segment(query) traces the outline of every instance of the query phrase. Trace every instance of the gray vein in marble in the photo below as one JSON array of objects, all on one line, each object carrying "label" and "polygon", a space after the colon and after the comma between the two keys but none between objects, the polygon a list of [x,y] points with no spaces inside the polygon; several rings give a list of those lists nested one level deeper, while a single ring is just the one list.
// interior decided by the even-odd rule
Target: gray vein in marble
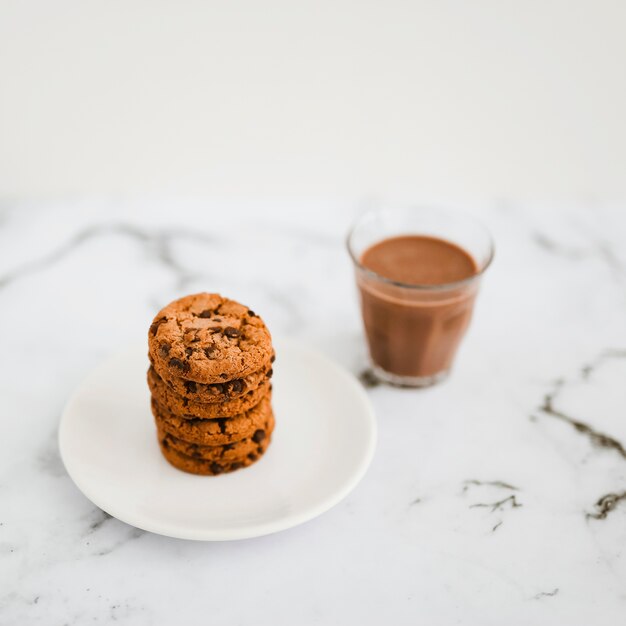
[{"label": "gray vein in marble", "polygon": [[[569,424],[578,432],[588,437],[591,443],[595,447],[616,452],[622,459],[626,459],[626,447],[614,437],[602,432],[554,407],[554,403],[558,396],[568,384],[567,379],[558,379],[553,385],[552,391],[546,394],[543,402],[539,409],[543,414],[563,421]],[[617,508],[618,504],[626,499],[626,491],[608,493],[600,497],[594,504],[595,512],[585,512],[586,519],[605,520],[609,514]],[[599,367],[603,366],[612,360],[626,358],[626,349],[611,349],[604,351],[595,359],[581,368],[579,376],[581,380],[588,381]]]},{"label": "gray vein in marble", "polygon": [[26,263],[0,277],[0,289],[25,276],[36,273],[61,260],[75,251],[88,241],[102,237],[113,235],[120,235],[128,237],[144,246],[154,259],[174,274],[179,288],[200,275],[190,271],[177,260],[173,252],[173,244],[179,239],[190,240],[215,245],[218,241],[207,233],[180,229],[164,229],[150,232],[139,228],[131,224],[122,223],[103,223],[86,228],[76,234],[56,249],[38,259]]},{"label": "gray vein in marble", "polygon": [[518,491],[518,488],[508,483],[499,480],[493,481],[482,481],[474,479],[464,481],[463,493],[467,492],[471,486],[491,486],[511,490]]},{"label": "gray vein in marble", "polygon": [[556,588],[549,592],[540,592],[533,597],[533,599],[541,599],[545,597],[552,597],[556,596],[559,592],[559,588]]},{"label": "gray vein in marble", "polygon": [[124,545],[133,540],[137,539],[142,536],[146,533],[146,531],[133,527],[129,527],[130,529],[126,536],[115,542],[109,546],[97,552],[97,556],[103,556],[107,555],[111,553],[118,548]]},{"label": "gray vein in marble", "polygon": [[620,260],[615,253],[612,246],[607,241],[601,241],[597,243],[597,250],[600,256],[611,270],[618,276],[623,276],[625,269]]},{"label": "gray vein in marble", "polygon": [[604,520],[613,511],[614,511],[620,502],[626,500],[626,490],[619,493],[610,493],[603,496],[595,503],[596,512],[592,513],[587,513],[586,517],[589,519]]},{"label": "gray vein in marble", "polygon": [[157,259],[165,266],[174,272],[177,277],[177,288],[182,289],[193,280],[208,276],[206,272],[191,271],[178,261],[173,252],[173,247],[177,240],[185,240],[208,245],[219,245],[219,240],[208,233],[177,228],[160,231],[153,235],[153,243]]},{"label": "gray vein in marble", "polygon": [[14,281],[27,275],[35,273],[46,268],[62,259],[86,242],[92,239],[108,234],[122,234],[143,240],[147,238],[143,232],[136,228],[126,224],[106,224],[89,227],[81,231],[76,234],[66,242],[56,249],[36,260],[26,263],[20,267],[0,277],[0,288],[4,288]]},{"label": "gray vein in marble", "polygon": [[101,509],[97,508],[96,513],[99,518],[95,520],[90,524],[88,534],[92,533],[99,529],[105,522],[112,518],[112,516]]},{"label": "gray vein in marble", "polygon": [[475,503],[470,505],[469,508],[490,508],[492,512],[501,511],[505,510],[505,506],[510,504],[510,509],[518,508],[524,505],[518,502],[515,495],[511,495],[501,500],[489,503]]},{"label": "gray vein in marble", "polygon": [[[553,389],[544,396],[543,403],[537,408],[545,415],[559,419],[571,425],[576,431],[589,437],[592,444],[597,447],[612,450],[618,453],[622,458],[626,459],[626,449],[622,443],[615,438],[599,431],[587,424],[570,416],[563,411],[555,408],[555,402],[568,381],[561,378],[554,382]],[[609,349],[604,351],[595,359],[580,368],[580,380],[589,380],[598,369],[614,359],[621,359],[626,358],[626,349]]]},{"label": "gray vein in marble", "polygon": [[564,245],[555,241],[543,233],[538,231],[532,232],[532,238],[536,245],[546,251],[569,259],[576,260],[583,259],[586,255],[586,251],[583,249]]},{"label": "gray vein in marble", "polygon": [[611,436],[596,430],[587,424],[570,416],[563,412],[554,408],[553,404],[556,396],[559,390],[563,385],[557,382],[557,386],[554,392],[545,395],[543,404],[538,408],[541,412],[551,417],[559,419],[571,425],[576,431],[589,437],[592,444],[597,447],[616,451],[622,458],[626,459],[626,449],[618,440]]},{"label": "gray vein in marble", "polygon": [[550,253],[572,260],[580,260],[595,256],[601,260],[609,269],[615,277],[622,278],[626,273],[626,269],[615,252],[612,245],[603,238],[595,238],[590,241],[590,246],[586,248],[566,245],[558,242],[544,233],[535,230],[532,234],[533,240],[538,247]]},{"label": "gray vein in marble", "polygon": [[[609,361],[613,359],[621,359],[626,358],[626,349],[607,349],[601,353],[598,357],[591,362],[585,365],[581,368],[580,375],[583,380],[588,380],[598,368],[604,365]],[[558,383],[558,387],[564,385],[565,381],[561,379]]]},{"label": "gray vein in marble", "polygon": [[[97,507],[96,507],[89,512],[89,521],[88,526],[83,536],[86,540],[85,545],[91,547],[93,543],[95,550],[90,556],[103,556],[109,554],[115,550],[131,541],[144,535],[146,531],[130,526],[114,518],[109,514]],[[109,523],[116,525],[115,532],[116,540],[109,543],[108,538],[109,533],[101,534],[103,527]],[[116,532],[119,528],[122,532]]]},{"label": "gray vein in marble", "polygon": [[[469,505],[469,508],[484,508],[489,509],[489,513],[502,512],[506,510],[510,510],[524,506],[517,499],[516,494],[511,494],[499,500],[491,502],[480,502]],[[462,494],[466,494],[470,489],[476,487],[481,488],[485,487],[498,489],[508,491],[519,491],[518,488],[507,482],[499,480],[485,481],[474,479],[464,481],[463,486]],[[495,532],[502,524],[504,520],[498,520],[491,529],[491,532]]]}]

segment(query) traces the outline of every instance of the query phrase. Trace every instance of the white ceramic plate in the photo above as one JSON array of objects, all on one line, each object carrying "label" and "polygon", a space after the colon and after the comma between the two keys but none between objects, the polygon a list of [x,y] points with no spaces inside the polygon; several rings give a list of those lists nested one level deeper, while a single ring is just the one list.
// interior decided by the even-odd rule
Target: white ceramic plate
[{"label": "white ceramic plate", "polygon": [[330,509],[352,490],[364,474],[373,455],[376,437],[375,417],[367,395],[353,376],[319,353],[289,341],[274,341],[277,355],[275,366],[273,401],[276,423],[271,445],[259,461],[248,468],[215,477],[206,477],[187,474],[170,466],[161,454],[157,443],[145,375],[148,363],[145,346],[138,346],[110,358],[88,376],[69,401],[62,415],[59,433],[60,453],[68,473],[85,496],[111,515],[138,528],[173,537],[198,540],[232,540],[268,534],[298,525]]}]

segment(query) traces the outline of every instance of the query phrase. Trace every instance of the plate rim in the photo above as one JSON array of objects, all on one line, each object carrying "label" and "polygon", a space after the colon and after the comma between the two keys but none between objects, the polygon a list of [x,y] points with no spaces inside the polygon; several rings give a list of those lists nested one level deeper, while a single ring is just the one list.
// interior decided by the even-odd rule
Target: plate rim
[{"label": "plate rim", "polygon": [[149,519],[139,519],[118,510],[93,494],[80,477],[81,471],[72,465],[71,457],[65,448],[64,439],[69,415],[75,402],[86,385],[112,362],[127,354],[131,354],[145,348],[142,344],[135,342],[113,352],[104,358],[85,375],[70,395],[63,408],[58,426],[57,443],[61,460],[68,475],[80,492],[92,503],[117,519],[136,528],[167,537],[196,541],[233,541],[265,536],[293,528],[309,521],[323,514],[341,502],[360,483],[371,463],[377,446],[378,430],[376,417],[373,405],[366,391],[353,374],[322,352],[301,341],[288,337],[274,337],[274,343],[278,345],[286,345],[298,351],[314,355],[315,358],[325,362],[324,367],[333,371],[333,375],[347,380],[357,394],[361,397],[364,409],[363,413],[369,434],[362,457],[343,486],[313,506],[306,507],[298,512],[249,526],[236,527],[226,532],[222,528],[211,532],[211,529],[186,529],[166,523],[154,523]]}]

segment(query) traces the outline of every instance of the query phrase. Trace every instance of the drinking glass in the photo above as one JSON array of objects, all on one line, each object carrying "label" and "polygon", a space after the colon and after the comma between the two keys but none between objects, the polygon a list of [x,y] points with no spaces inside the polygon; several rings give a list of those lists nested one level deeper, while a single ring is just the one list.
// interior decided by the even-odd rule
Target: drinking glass
[{"label": "drinking glass", "polygon": [[[439,383],[448,376],[456,353],[471,320],[474,304],[481,278],[492,261],[494,250],[492,238],[487,230],[479,221],[460,211],[427,207],[419,208],[381,208],[368,211],[357,220],[347,238],[348,251],[353,261],[360,300],[364,328],[374,374],[382,381],[400,386],[423,387]],[[440,239],[456,245],[471,256],[476,268],[475,273],[464,279],[449,283],[433,284],[411,284],[392,280],[365,267],[362,262],[364,252],[373,245],[392,237],[411,235],[425,236]]]}]

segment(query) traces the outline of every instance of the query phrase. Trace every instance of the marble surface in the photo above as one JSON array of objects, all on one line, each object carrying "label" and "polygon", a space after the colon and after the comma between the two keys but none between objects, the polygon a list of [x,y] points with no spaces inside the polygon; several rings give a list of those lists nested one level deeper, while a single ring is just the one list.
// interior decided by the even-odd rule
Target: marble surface
[{"label": "marble surface", "polygon": [[3,204],[0,208],[0,383],[4,429],[0,442],[0,624],[18,624],[294,624],[615,624],[626,611],[626,304],[626,215],[617,209],[598,207],[551,209],[500,203],[477,211],[495,233],[497,258],[486,276],[474,320],[449,382],[431,390],[413,391],[376,386],[364,375],[379,421],[379,443],[372,466],[355,491],[329,513],[298,528],[258,539],[227,543],[196,543],[156,536],[125,525],[96,508],[73,486],[58,457],[56,434],[60,413],[71,390],[104,356],[143,336],[155,309],[175,296],[198,290],[218,290],[245,301],[262,313],[273,330],[312,343],[359,376],[365,368],[365,355],[344,235],[357,210],[351,201],[262,204],[170,199],[117,200],[94,199],[42,205]]}]

